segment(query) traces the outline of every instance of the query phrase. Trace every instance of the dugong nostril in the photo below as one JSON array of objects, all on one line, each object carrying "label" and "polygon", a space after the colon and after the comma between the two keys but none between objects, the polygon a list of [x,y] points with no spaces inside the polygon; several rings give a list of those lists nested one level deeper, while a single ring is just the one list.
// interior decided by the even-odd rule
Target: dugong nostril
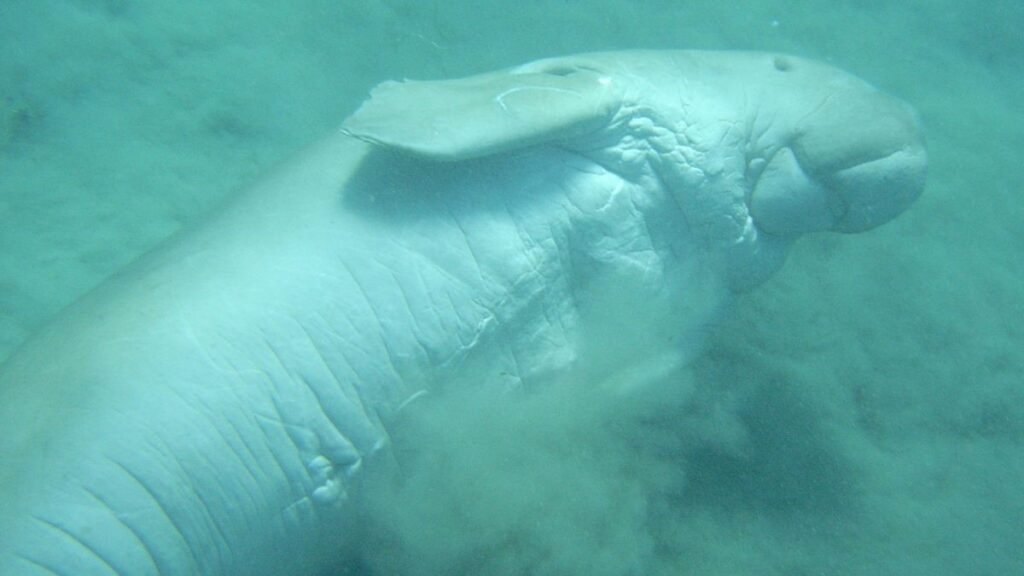
[{"label": "dugong nostril", "polygon": [[773,65],[776,70],[780,72],[786,72],[792,69],[793,64],[791,60],[784,56],[777,56],[773,58]]}]

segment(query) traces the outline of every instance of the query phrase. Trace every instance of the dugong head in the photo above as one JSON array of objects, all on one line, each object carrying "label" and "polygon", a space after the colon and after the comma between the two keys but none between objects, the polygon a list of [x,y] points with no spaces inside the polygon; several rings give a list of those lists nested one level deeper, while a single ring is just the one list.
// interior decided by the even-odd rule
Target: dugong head
[{"label": "dugong head", "polygon": [[630,51],[545,59],[500,72],[441,82],[388,82],[378,86],[363,107],[345,123],[344,130],[366,141],[444,162],[495,154],[540,144],[552,144],[580,152],[627,178],[646,167],[674,193],[693,222],[723,243],[750,243],[757,234],[784,241],[814,231],[858,232],[878,226],[904,211],[923,191],[927,157],[917,116],[907,104],[832,66],[796,57],[767,53],[678,51]]},{"label": "dugong head", "polygon": [[774,140],[758,152],[762,156],[748,166],[755,182],[749,194],[748,204],[754,221],[765,232],[789,236],[820,230],[859,232],[883,224],[904,211],[923,191],[927,161],[918,117],[909,105],[836,68],[805,59],[786,56],[750,55],[743,65],[750,68],[749,77],[762,79],[759,92],[746,88],[747,95],[757,94],[773,118],[747,121],[776,123]]}]

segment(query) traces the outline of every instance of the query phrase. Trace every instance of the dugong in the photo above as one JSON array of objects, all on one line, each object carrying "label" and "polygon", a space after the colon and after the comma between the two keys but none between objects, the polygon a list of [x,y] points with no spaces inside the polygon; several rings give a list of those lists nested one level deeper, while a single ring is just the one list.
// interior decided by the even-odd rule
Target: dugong
[{"label": "dugong", "polygon": [[[145,256],[69,308],[13,355],[0,370],[0,575],[318,575],[351,537],[352,510],[367,466],[389,455],[389,426],[409,402],[452,386],[492,386],[509,389],[550,385],[570,371],[589,376],[693,356],[705,330],[734,294],[750,289],[778,270],[795,238],[816,231],[856,232],[876,227],[904,211],[924,189],[926,155],[916,114],[906,104],[831,66],[787,55],[732,52],[638,51],[547,59],[494,73],[453,80],[385,82],[334,132],[240,195],[201,225]],[[622,346],[610,346],[600,333],[619,336]],[[691,321],[695,301],[702,304],[700,322]]]}]

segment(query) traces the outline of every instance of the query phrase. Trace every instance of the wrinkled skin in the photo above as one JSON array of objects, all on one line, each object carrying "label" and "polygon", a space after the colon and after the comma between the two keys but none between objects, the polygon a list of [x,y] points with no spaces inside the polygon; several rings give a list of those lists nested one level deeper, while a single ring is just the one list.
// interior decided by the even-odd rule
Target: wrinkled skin
[{"label": "wrinkled skin", "polygon": [[[384,83],[339,132],[307,150],[202,225],[139,261],[66,311],[11,358],[0,373],[0,573],[77,575],[316,574],[345,542],[361,470],[388,455],[388,427],[405,403],[448,386],[538,387],[566,373],[598,378],[610,370],[684,361],[697,350],[705,327],[736,292],[755,286],[777,270],[794,238],[816,230],[852,232],[877,226],[903,211],[924,187],[925,156],[915,117],[906,105],[831,67],[786,56],[741,53],[631,52],[545,60],[502,72],[446,82]],[[614,334],[623,344],[612,347],[592,334]]]}]

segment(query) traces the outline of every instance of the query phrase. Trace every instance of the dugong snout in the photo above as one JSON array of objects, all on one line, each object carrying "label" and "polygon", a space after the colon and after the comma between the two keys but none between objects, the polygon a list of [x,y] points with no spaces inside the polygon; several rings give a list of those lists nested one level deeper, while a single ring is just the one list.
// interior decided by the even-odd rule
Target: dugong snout
[{"label": "dugong snout", "polygon": [[[805,114],[794,126],[790,144],[777,150],[765,166],[750,196],[750,212],[759,228],[768,233],[784,236],[797,236],[803,233],[826,230],[849,233],[867,230],[888,222],[908,208],[922,192],[925,184],[927,162],[922,127],[917,114],[908,104],[840,71],[811,62],[794,59],[801,68],[816,68],[818,76],[832,76],[820,89],[805,93]],[[797,95],[780,107],[796,109],[791,100],[801,98]]]}]

